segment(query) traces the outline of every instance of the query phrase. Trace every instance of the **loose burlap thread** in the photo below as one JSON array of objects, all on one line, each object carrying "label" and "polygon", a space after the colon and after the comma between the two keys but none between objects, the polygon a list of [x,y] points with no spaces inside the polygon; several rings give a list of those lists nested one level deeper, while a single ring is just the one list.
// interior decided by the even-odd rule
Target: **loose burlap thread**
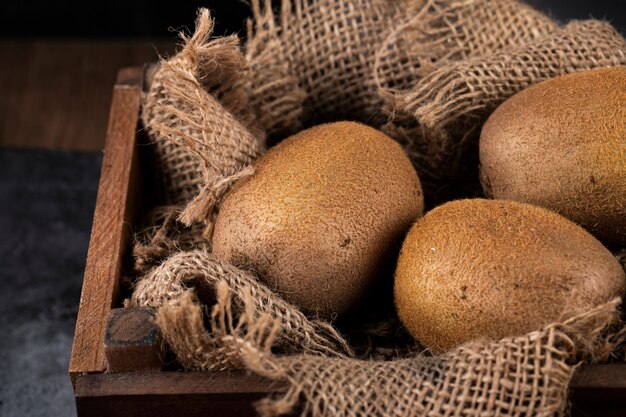
[{"label": "loose burlap thread", "polygon": [[[177,342],[179,335],[185,334],[192,338],[202,334],[207,340],[214,336],[197,327],[189,328],[185,323],[202,323],[200,310],[191,308],[193,298],[189,294],[190,288],[195,288],[196,293],[203,294],[206,302],[219,282],[223,282],[234,297],[238,314],[248,313],[248,323],[266,316],[282,325],[278,346],[289,352],[302,352],[322,354],[328,356],[352,356],[352,350],[342,336],[329,324],[320,320],[310,320],[300,310],[284,301],[281,297],[269,289],[250,273],[221,262],[206,250],[194,250],[174,254],[159,266],[151,271],[135,284],[130,303],[135,306],[161,308],[158,322],[162,332],[171,345],[179,347],[174,351],[178,356],[185,357],[191,352],[202,351],[211,356],[211,350],[189,343]],[[195,368],[206,369],[225,366],[228,362],[216,364],[210,358],[205,361],[187,362]],[[192,319],[181,319],[183,315]]]},{"label": "loose burlap thread", "polygon": [[588,312],[523,336],[506,338],[496,342],[475,342],[455,349],[437,357],[415,356],[396,360],[379,362],[367,360],[324,358],[303,355],[280,357],[272,356],[270,350],[261,350],[249,344],[240,345],[246,366],[269,379],[288,380],[289,390],[281,397],[260,401],[257,408],[262,416],[276,416],[288,414],[302,403],[302,415],[324,416],[443,416],[447,415],[480,416],[549,416],[562,415],[566,410],[569,383],[575,370],[582,361],[604,360],[619,341],[603,334],[616,319],[616,308],[621,300],[617,299]]},{"label": "loose burlap thread", "polygon": [[[279,16],[272,11],[270,1],[253,0],[253,21],[248,24],[249,38],[242,56],[236,38],[209,39],[213,25],[206,11],[200,14],[195,35],[185,39],[184,49],[170,60],[162,62],[144,102],[143,120],[159,155],[168,205],[156,209],[147,229],[138,234],[135,249],[135,266],[138,276],[129,305],[157,308],[156,320],[171,351],[184,369],[219,370],[245,367],[268,378],[288,382],[285,395],[260,402],[259,413],[270,416],[301,410],[303,415],[324,416],[415,415],[522,416],[563,414],[567,407],[567,386],[580,361],[604,360],[624,333],[604,333],[617,314],[617,300],[573,318],[568,318],[527,335],[500,340],[475,342],[436,357],[392,349],[395,360],[374,360],[366,355],[357,357],[345,337],[331,323],[306,317],[251,274],[217,260],[210,252],[210,228],[221,199],[234,181],[254,173],[251,163],[262,153],[266,134],[281,137],[314,123],[341,118],[360,120],[385,129],[405,146],[424,179],[442,183],[441,163],[471,140],[472,123],[505,94],[498,83],[518,74],[518,67],[505,60],[500,73],[472,91],[484,106],[427,124],[420,115],[424,105],[411,106],[413,93],[450,68],[472,68],[480,62],[496,67],[497,50],[505,48],[522,68],[550,44],[561,51],[547,69],[540,66],[527,83],[553,76],[553,72],[586,69],[583,65],[608,66],[602,55],[610,49],[595,44],[601,40],[623,54],[622,38],[598,22],[581,23],[579,30],[561,29],[543,15],[515,1],[397,1],[283,0]],[[412,40],[430,37],[432,47],[406,48]],[[443,48],[447,38],[455,45],[447,55]],[[497,28],[504,38],[484,31],[490,27]],[[467,126],[469,134],[456,135]]]},{"label": "loose burlap thread", "polygon": [[626,40],[609,24],[603,21],[589,20],[572,22],[554,34],[522,47],[464,61],[438,70],[430,74],[412,90],[400,98],[402,111],[410,112],[424,125],[430,127],[447,127],[466,118],[471,118],[476,123],[481,123],[489,113],[505,100],[530,85],[549,78],[574,72],[604,67],[626,66]]},{"label": "loose burlap thread", "polygon": [[[390,122],[379,127],[386,133],[398,141],[409,154],[420,177],[429,206],[454,196],[448,190],[457,175],[453,171],[454,166],[437,145],[445,141],[449,135],[440,129],[424,128],[411,114],[404,112],[403,97],[417,86],[422,79],[434,71],[471,58],[484,56],[506,48],[520,47],[557,31],[558,25],[542,13],[517,0],[429,0],[422,4],[412,4],[408,21],[395,27],[388,35],[382,45],[375,53],[374,75],[379,94],[383,101],[382,111]],[[466,133],[457,139],[461,145],[470,135]],[[473,190],[464,189],[460,192],[466,196],[472,196]]]},{"label": "loose burlap thread", "polygon": [[195,249],[202,249],[211,250],[210,242],[203,237],[203,227],[199,222],[189,227],[177,221],[185,206],[166,205],[156,207],[148,213],[140,230],[135,236],[135,241],[133,247],[133,258],[134,262],[133,269],[138,276],[142,276],[154,267],[159,265],[166,259],[174,253],[188,251]]}]

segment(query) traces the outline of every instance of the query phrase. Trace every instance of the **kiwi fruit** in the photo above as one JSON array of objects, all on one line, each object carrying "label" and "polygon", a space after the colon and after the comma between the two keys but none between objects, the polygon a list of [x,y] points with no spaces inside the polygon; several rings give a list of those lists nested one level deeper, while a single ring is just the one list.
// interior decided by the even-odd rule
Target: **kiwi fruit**
[{"label": "kiwi fruit", "polygon": [[394,279],[394,298],[398,316],[412,335],[433,352],[438,353],[476,339],[495,339],[528,333],[567,315],[598,305],[625,293],[626,276],[616,258],[594,237],[582,228],[558,214],[543,208],[513,201],[478,199],[450,201],[428,212],[412,226],[402,246]]},{"label": "kiwi fruit", "polygon": [[506,101],[493,112],[482,129],[479,148],[482,184],[487,195],[497,199],[507,199],[539,205],[555,211],[584,227],[607,245],[626,246],[626,68],[619,67],[574,73],[554,78],[527,88]]},{"label": "kiwi fruit", "polygon": [[387,269],[390,288],[395,260],[403,238],[410,227],[423,212],[423,195],[419,179],[408,157],[397,142],[373,128],[355,122],[337,122],[317,126],[303,131],[274,146],[256,162],[254,174],[237,182],[224,199],[215,222],[212,241],[215,255],[219,258],[254,273],[271,288],[309,314],[328,318],[348,312],[363,299],[376,280]]}]

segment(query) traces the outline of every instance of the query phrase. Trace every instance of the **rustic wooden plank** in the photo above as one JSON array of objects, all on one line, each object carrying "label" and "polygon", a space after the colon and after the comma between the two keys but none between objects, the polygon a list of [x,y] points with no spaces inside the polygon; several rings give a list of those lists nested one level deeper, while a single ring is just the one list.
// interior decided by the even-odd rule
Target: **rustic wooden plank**
[{"label": "rustic wooden plank", "polygon": [[131,396],[92,397],[76,398],[77,415],[81,417],[208,417],[258,417],[253,404],[264,397],[260,395],[250,394],[209,396],[202,394],[182,394],[180,395],[165,395],[153,396],[149,395]]},{"label": "rustic wooden plank", "polygon": [[173,54],[176,38],[173,33],[170,39],[60,39],[3,39],[0,43],[0,146],[55,149],[98,150],[103,149],[112,94],[112,89],[118,69],[122,67],[143,65],[143,63],[157,61],[159,53],[167,56]]},{"label": "rustic wooden plank", "polygon": [[624,393],[624,400],[626,401],[626,363],[613,363],[611,364],[602,364],[581,366],[577,371],[572,380],[571,387],[574,390],[587,390],[591,389],[604,390],[616,390]]},{"label": "rustic wooden plank", "polygon": [[285,383],[272,381],[244,370],[234,370],[230,371],[215,371],[211,372],[191,371],[142,371],[123,373],[112,373],[81,375],[77,376],[75,393],[77,397],[116,396],[191,394],[212,394],[216,395],[252,393],[263,394],[284,392],[286,388]]},{"label": "rustic wooden plank", "polygon": [[614,417],[626,417],[626,364],[622,363],[613,364],[604,364],[581,366],[574,376],[570,386],[571,416],[576,417],[591,416]]},{"label": "rustic wooden plank", "polygon": [[149,370],[161,370],[163,366],[162,340],[159,329],[154,320],[154,309],[146,308],[116,308],[111,311],[107,325],[104,342],[105,348],[105,356],[107,364],[107,372],[125,372]]},{"label": "rustic wooden plank", "polygon": [[[267,396],[285,392],[288,386],[283,382],[274,382],[258,376],[241,371],[207,372],[165,372],[141,372],[110,374],[81,375],[77,377],[76,396],[79,415],[100,416],[110,415],[123,416],[165,416],[170,415],[193,416],[209,415],[222,416],[254,416],[254,402]],[[626,364],[612,364],[610,365],[589,365],[581,367],[572,381],[571,410],[573,416],[617,417],[626,415]]]},{"label": "rustic wooden plank", "polygon": [[94,417],[105,416],[127,417],[136,416],[156,417],[177,416],[256,416],[254,403],[272,393],[284,392],[286,388],[284,383],[271,381],[242,371],[206,372],[164,372],[138,372],[130,373],[79,375],[76,380],[76,401],[78,415]]},{"label": "rustic wooden plank", "polygon": [[122,260],[129,238],[129,220],[135,213],[136,196],[139,169],[136,148],[137,128],[141,94],[141,69],[137,68],[131,71],[125,71],[122,76],[128,78],[134,72],[135,84],[117,84],[114,89],[106,141],[106,149],[102,165],[101,175],[85,272],[70,364],[70,376],[73,382],[77,374],[104,371],[104,336],[107,319],[119,292],[119,280],[121,272]]}]

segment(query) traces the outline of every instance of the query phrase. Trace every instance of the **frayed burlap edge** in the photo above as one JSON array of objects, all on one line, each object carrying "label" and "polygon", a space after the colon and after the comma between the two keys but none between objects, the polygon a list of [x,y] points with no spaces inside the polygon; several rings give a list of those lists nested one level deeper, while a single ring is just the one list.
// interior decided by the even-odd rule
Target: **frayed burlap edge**
[{"label": "frayed burlap edge", "polygon": [[[424,188],[431,196],[450,188],[455,181],[463,183],[461,169],[467,169],[473,175],[473,166],[479,162],[472,159],[476,141],[483,123],[490,113],[505,100],[528,86],[559,75],[596,68],[626,65],[626,41],[606,22],[590,20],[586,21],[574,21],[562,28],[525,45],[478,57],[470,58],[435,70],[419,81],[413,88],[394,95],[389,123],[382,130],[396,138],[405,138],[405,148],[414,153],[425,157],[415,160],[419,175],[424,178]],[[477,184],[468,184],[468,189],[462,192],[474,192],[470,188]]]},{"label": "frayed burlap edge", "polygon": [[[196,196],[203,184],[201,161],[190,150],[176,142],[163,137],[158,129],[158,123],[177,124],[177,115],[166,110],[167,106],[189,111],[184,102],[173,100],[170,94],[172,70],[163,69],[163,63],[180,68],[195,69],[194,74],[199,86],[216,99],[224,109],[247,127],[253,135],[261,139],[265,135],[256,122],[248,100],[248,94],[241,82],[247,78],[245,60],[239,49],[239,40],[235,35],[216,39],[209,39],[214,24],[205,10],[201,10],[198,20],[198,30],[191,38],[182,33],[182,50],[170,59],[163,59],[148,75],[148,91],[143,95],[141,117],[146,131],[155,148],[155,164],[161,173],[165,202],[169,204],[186,204]],[[192,137],[198,137],[199,130],[192,125],[178,125],[178,130],[182,130]],[[188,95],[199,94],[187,86]]]},{"label": "frayed burlap edge", "polygon": [[262,416],[280,416],[300,410],[302,414],[318,417],[333,416],[449,415],[482,416],[487,415],[528,416],[546,416],[563,415],[568,407],[568,388],[572,375],[580,364],[606,360],[626,334],[626,329],[615,330],[620,299],[616,299],[583,313],[526,335],[506,338],[495,342],[475,341],[436,357],[416,355],[390,361],[377,361],[353,359],[341,356],[329,357],[308,354],[276,355],[272,350],[282,331],[281,321],[267,314],[257,315],[255,298],[244,289],[243,308],[234,306],[230,285],[225,281],[217,281],[217,300],[210,314],[210,334],[204,327],[201,308],[190,291],[183,292],[181,297],[162,306],[157,315],[157,321],[167,340],[174,338],[173,349],[186,352],[178,359],[189,368],[198,369],[197,363],[211,363],[210,369],[230,369],[241,366],[272,380],[286,381],[288,388],[284,394],[262,400],[256,406]]},{"label": "frayed burlap edge", "polygon": [[[179,296],[168,301],[157,310],[156,322],[169,348],[175,355],[177,360],[184,368],[208,371],[215,371],[244,368],[238,346],[249,344],[265,351],[269,350],[274,342],[280,329],[279,322],[267,314],[258,315],[251,311],[247,311],[235,322],[228,284],[224,281],[220,281],[215,285],[217,302],[209,317],[210,332],[206,330],[205,323],[206,312],[193,290],[184,290]],[[247,309],[252,309],[251,294],[245,291],[242,295]]]},{"label": "frayed burlap edge", "polygon": [[270,0],[253,0],[251,4],[253,17],[247,21],[247,41],[245,45],[245,56],[248,68],[248,75],[246,88],[249,93],[251,108],[255,111],[259,125],[266,131],[268,135],[279,134],[284,136],[301,130],[302,126],[303,103],[306,97],[306,93],[299,84],[299,80],[293,72],[280,41],[281,27],[278,23],[274,14]]},{"label": "frayed burlap edge", "polygon": [[300,415],[323,416],[459,415],[470,416],[500,415],[515,416],[551,416],[564,414],[568,406],[568,386],[574,372],[581,363],[604,360],[624,336],[624,329],[618,338],[606,334],[607,329],[615,323],[620,299],[615,300],[560,323],[551,324],[538,331],[522,336],[506,338],[496,342],[474,342],[450,351],[439,357],[417,356],[385,362],[314,357],[303,355],[279,357],[272,354],[267,345],[257,347],[249,343],[240,344],[241,355],[248,369],[273,380],[287,380],[289,388],[284,395],[259,401],[256,409],[264,416],[280,416],[302,410]]},{"label": "frayed burlap edge", "polygon": [[169,205],[155,207],[146,215],[144,223],[139,231],[135,233],[132,252],[133,258],[133,271],[140,277],[154,267],[159,265],[173,253],[198,249],[212,250],[210,242],[203,237],[203,227],[199,224],[195,224],[190,227],[184,225],[177,220],[185,206]]},{"label": "frayed burlap edge", "polygon": [[210,237],[211,228],[220,199],[235,181],[252,173],[250,165],[264,150],[265,133],[256,126],[247,102],[248,93],[240,86],[245,85],[245,61],[239,47],[239,39],[234,36],[210,39],[214,23],[206,9],[201,9],[197,20],[195,33],[190,37],[183,35],[184,47],[174,58],[161,62],[151,89],[159,91],[153,101],[144,105],[151,109],[144,121],[153,136],[163,138],[184,149],[195,158],[190,163],[197,164],[201,172],[203,186],[180,215],[180,221],[187,226],[198,221],[207,223],[206,237]]},{"label": "frayed burlap edge", "polygon": [[[206,304],[212,304],[217,282],[225,282],[233,299],[233,314],[238,317],[244,313],[250,315],[247,320],[251,322],[266,315],[281,324],[280,334],[277,336],[275,346],[288,352],[301,352],[332,357],[352,357],[354,353],[345,340],[333,326],[326,321],[309,319],[298,309],[285,301],[247,272],[222,262],[205,250],[196,250],[186,252],[176,253],[135,283],[132,296],[127,305],[158,308],[163,320],[169,320],[170,326],[160,327],[165,339],[186,368],[207,370],[227,365],[217,365],[207,357],[205,361],[192,362],[184,358],[193,357],[198,352],[203,351],[205,346],[215,346],[215,341],[205,328],[184,323],[198,323],[202,321],[200,308],[190,308],[194,298],[187,295],[186,302],[182,302],[184,296],[192,291]],[[186,315],[186,319],[177,318],[179,314]]]},{"label": "frayed burlap edge", "polygon": [[397,106],[397,110],[413,115],[421,124],[430,128],[447,127],[463,117],[473,118],[478,123],[499,104],[523,88],[549,78],[577,71],[588,70],[601,67],[620,66],[626,65],[626,41],[610,24],[600,21],[588,20],[571,22],[559,31],[532,44],[461,62],[447,68],[442,68],[430,74],[417,85],[414,90],[399,98],[402,104]]}]

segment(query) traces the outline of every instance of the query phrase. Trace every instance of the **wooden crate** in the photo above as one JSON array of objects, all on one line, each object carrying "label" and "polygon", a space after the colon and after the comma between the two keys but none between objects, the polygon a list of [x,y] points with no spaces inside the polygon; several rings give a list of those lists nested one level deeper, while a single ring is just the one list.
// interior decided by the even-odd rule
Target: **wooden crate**
[{"label": "wooden crate", "polygon": [[[122,309],[123,294],[120,288],[121,277],[129,273],[129,247],[133,230],[139,219],[155,201],[154,178],[141,176],[149,171],[151,149],[140,129],[139,112],[146,70],[142,68],[128,68],[120,71],[114,88],[97,200],[69,371],[75,395],[78,416],[242,416],[255,415],[253,402],[270,394],[285,391],[285,385],[243,372],[184,372],[168,369],[162,358],[158,330],[149,319],[151,312],[145,309]],[[571,386],[570,396],[573,414],[579,416],[626,416],[626,364],[584,365],[577,372]]]}]

